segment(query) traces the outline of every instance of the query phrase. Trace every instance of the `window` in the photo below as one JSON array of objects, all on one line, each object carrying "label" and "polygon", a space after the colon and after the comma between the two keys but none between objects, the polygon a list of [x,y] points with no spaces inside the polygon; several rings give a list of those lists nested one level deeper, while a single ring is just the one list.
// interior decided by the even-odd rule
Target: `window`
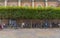
[{"label": "window", "polygon": [[46,0],[35,0],[35,2],[44,2]]},{"label": "window", "polygon": [[18,4],[17,5],[18,0],[8,0],[8,1],[7,5],[10,6],[17,6]]},{"label": "window", "polygon": [[19,0],[8,0],[8,2],[17,2]]},{"label": "window", "polygon": [[48,2],[57,2],[59,0],[48,0]]},{"label": "window", "polygon": [[11,20],[10,18],[9,23],[9,25],[14,25],[12,26],[16,25],[16,20]]},{"label": "window", "polygon": [[21,0],[21,2],[32,2],[32,0]]},{"label": "window", "polygon": [[60,3],[60,0],[58,0],[59,1]]},{"label": "window", "polygon": [[0,0],[0,2],[4,2],[6,0]]}]

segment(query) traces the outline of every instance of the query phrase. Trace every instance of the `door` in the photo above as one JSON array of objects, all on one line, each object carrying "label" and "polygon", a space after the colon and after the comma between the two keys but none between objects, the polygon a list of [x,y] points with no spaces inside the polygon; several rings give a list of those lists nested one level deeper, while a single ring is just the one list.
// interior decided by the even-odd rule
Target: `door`
[{"label": "door", "polygon": [[13,27],[17,27],[17,25],[16,20],[14,20],[10,19],[9,22],[9,26]]}]

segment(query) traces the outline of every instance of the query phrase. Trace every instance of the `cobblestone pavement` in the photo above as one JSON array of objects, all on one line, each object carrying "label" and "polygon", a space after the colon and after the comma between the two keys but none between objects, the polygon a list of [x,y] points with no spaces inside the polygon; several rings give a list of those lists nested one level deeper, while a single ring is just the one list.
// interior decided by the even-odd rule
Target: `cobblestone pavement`
[{"label": "cobblestone pavement", "polygon": [[15,29],[17,30],[13,29],[8,29],[0,30],[0,38],[60,38],[60,28],[55,28],[53,29]]}]

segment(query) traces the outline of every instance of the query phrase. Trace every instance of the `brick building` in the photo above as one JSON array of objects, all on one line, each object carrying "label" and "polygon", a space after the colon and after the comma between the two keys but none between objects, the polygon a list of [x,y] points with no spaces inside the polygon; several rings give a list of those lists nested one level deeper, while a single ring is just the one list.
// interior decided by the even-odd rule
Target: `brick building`
[{"label": "brick building", "polygon": [[[0,0],[0,6],[22,6],[22,7],[48,7],[48,6],[52,6],[52,7],[59,7],[60,6],[60,0]],[[26,27],[33,27],[33,28],[36,27],[36,28],[39,27],[39,28],[44,26],[42,26],[44,24],[45,21],[44,20],[21,20],[20,18],[19,20],[12,20],[12,19],[0,19],[0,24],[12,25],[11,24],[13,25],[17,23],[19,26],[23,26],[20,24],[25,23],[25,26],[24,27],[26,26]],[[52,23],[55,23],[56,26],[55,27],[56,27],[58,24],[59,23],[60,26],[60,20],[48,20],[49,21],[49,23],[51,23],[53,25]],[[49,24],[49,27],[51,27],[50,24]],[[24,25],[24,24],[23,24]],[[32,25],[32,26],[31,26]],[[54,27],[54,26],[53,26]]]},{"label": "brick building", "polygon": [[44,7],[51,6],[55,7],[60,6],[60,0],[0,0],[0,6],[17,6],[30,7]]}]

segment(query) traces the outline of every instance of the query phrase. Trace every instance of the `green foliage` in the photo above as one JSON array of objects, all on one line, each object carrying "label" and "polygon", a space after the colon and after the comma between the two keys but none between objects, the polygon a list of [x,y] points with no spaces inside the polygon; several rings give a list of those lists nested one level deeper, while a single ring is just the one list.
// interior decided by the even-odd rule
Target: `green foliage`
[{"label": "green foliage", "polygon": [[55,7],[53,8],[49,7],[45,8],[41,7],[43,8],[29,8],[17,7],[0,7],[0,18],[4,18],[15,19],[60,19],[60,7],[56,8]]}]

